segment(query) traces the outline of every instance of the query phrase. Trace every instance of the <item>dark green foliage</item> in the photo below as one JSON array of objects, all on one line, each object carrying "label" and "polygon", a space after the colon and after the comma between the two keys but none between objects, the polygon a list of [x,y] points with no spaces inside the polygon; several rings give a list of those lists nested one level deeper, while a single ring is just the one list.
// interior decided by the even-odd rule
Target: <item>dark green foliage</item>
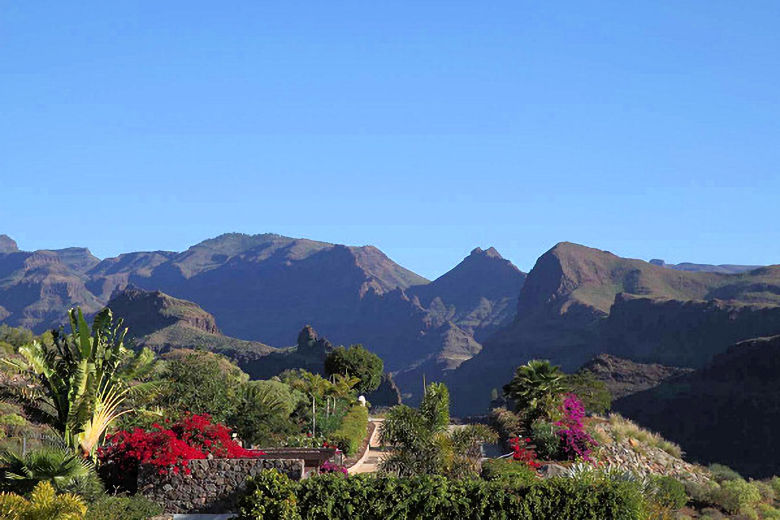
[{"label": "dark green foliage", "polygon": [[166,361],[163,378],[166,382],[165,389],[160,404],[175,416],[188,412],[198,414],[209,413],[216,422],[225,422],[235,411],[239,401],[239,391],[248,379],[247,375],[223,356],[209,352],[180,349],[168,353],[163,357]]},{"label": "dark green foliage", "polygon": [[5,324],[0,324],[0,345],[8,345],[11,347],[11,351],[17,350],[21,346],[32,342],[34,338],[33,332],[28,329],[21,327],[11,327]]},{"label": "dark green foliage", "polygon": [[742,477],[739,473],[727,466],[722,464],[714,463],[716,464],[711,464],[708,468],[713,477],[717,482],[721,482],[731,480],[735,480],[742,479]]},{"label": "dark green foliage", "polygon": [[516,461],[511,458],[505,458],[503,459],[489,459],[483,462],[482,467],[482,478],[489,481],[500,480],[510,481],[514,485],[531,485],[539,480],[536,470],[522,462]]},{"label": "dark green foliage", "polygon": [[494,408],[490,413],[490,423],[493,428],[498,434],[500,441],[504,444],[504,448],[509,450],[508,439],[523,436],[524,429],[521,418],[516,414],[504,408]]},{"label": "dark green foliage", "polygon": [[162,508],[155,503],[141,496],[138,495],[134,496],[107,496],[91,504],[88,509],[85,520],[144,520],[162,514]]},{"label": "dark green foliage", "polygon": [[362,345],[358,344],[346,348],[342,346],[338,347],[329,353],[325,359],[325,370],[327,375],[339,374],[357,377],[360,381],[355,387],[359,394],[364,394],[376,390],[380,384],[384,367],[384,363],[380,357],[366,349]]},{"label": "dark green foliage", "polygon": [[536,452],[539,458],[543,460],[551,460],[556,457],[560,450],[561,442],[560,438],[557,432],[558,428],[551,422],[539,419],[533,422],[530,429],[530,436]]},{"label": "dark green foliage", "polygon": [[[379,519],[396,520],[482,520],[486,519],[549,520],[639,520],[643,518],[643,499],[636,483],[604,481],[597,486],[574,479],[558,478],[528,483],[503,479],[488,482],[480,479],[452,480],[445,477],[428,475],[409,478],[365,475],[355,475],[345,478],[339,475],[320,475],[293,484],[288,481],[281,492],[277,487],[266,493],[250,482],[249,494],[242,504],[241,520],[270,517],[252,513],[279,503],[282,496],[288,504],[297,502],[296,513],[308,520],[352,519],[357,520]],[[291,511],[287,510],[282,518],[299,518]]]},{"label": "dark green foliage", "polygon": [[449,406],[449,392],[446,386],[442,383],[431,383],[426,387],[424,396],[419,408],[420,413],[427,428],[433,431],[440,431],[448,426],[450,421]]},{"label": "dark green foliage", "polygon": [[688,501],[685,484],[672,477],[666,476],[653,476],[652,481],[653,499],[663,506],[673,509],[679,509],[685,506]]},{"label": "dark green foliage", "polygon": [[297,429],[290,417],[297,403],[297,398],[289,386],[279,381],[267,380],[246,382],[242,387],[235,412],[229,420],[229,424],[233,427],[242,440],[252,445],[269,447],[273,446],[286,437],[295,433]]},{"label": "dark green foliage", "polygon": [[355,405],[348,412],[344,417],[340,427],[329,436],[332,441],[348,456],[356,453],[367,433],[368,415],[368,410],[365,406]]},{"label": "dark green foliage", "polygon": [[77,456],[69,450],[51,447],[47,447],[29,451],[23,456],[10,452],[6,452],[0,455],[0,485],[3,491],[24,494],[30,493],[38,483],[44,481],[51,483],[55,490],[59,493],[72,489],[82,489],[100,494],[100,483],[92,464]]},{"label": "dark green foliage", "polygon": [[558,406],[561,396],[566,390],[565,380],[566,376],[558,366],[554,366],[548,360],[531,360],[527,364],[517,367],[513,379],[503,387],[506,396],[514,401],[516,410],[524,415],[525,422],[529,423],[540,417],[546,417],[555,412]]},{"label": "dark green foliage", "polygon": [[247,480],[247,495],[240,501],[238,519],[243,520],[296,520],[300,518],[298,511],[296,492],[298,485],[284,474],[273,470],[267,470],[252,478]]},{"label": "dark green foliage", "polygon": [[586,371],[573,374],[567,375],[565,383],[569,391],[577,395],[580,399],[588,413],[600,414],[604,414],[610,410],[612,402],[612,396],[605,383],[597,379],[593,373]]}]

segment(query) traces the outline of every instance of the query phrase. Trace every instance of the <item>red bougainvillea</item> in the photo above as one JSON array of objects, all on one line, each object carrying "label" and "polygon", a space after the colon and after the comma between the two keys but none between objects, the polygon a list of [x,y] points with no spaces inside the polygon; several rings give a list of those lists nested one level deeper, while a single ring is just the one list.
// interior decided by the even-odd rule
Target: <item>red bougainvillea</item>
[{"label": "red bougainvillea", "polygon": [[189,415],[167,428],[154,423],[149,431],[137,428],[130,432],[124,431],[108,436],[106,444],[99,449],[98,455],[101,463],[112,464],[120,472],[134,472],[140,464],[149,464],[155,467],[160,474],[185,472],[189,474],[188,461],[198,459],[204,459],[210,454],[218,458],[252,458],[264,455],[262,451],[248,450],[243,448],[231,438],[231,431],[224,425],[212,423],[209,415]]},{"label": "red bougainvillea", "polygon": [[516,461],[521,462],[535,469],[539,468],[541,465],[537,460],[537,455],[533,449],[533,448],[526,444],[530,442],[530,439],[524,439],[522,443],[518,437],[514,437],[509,440],[509,443],[513,451],[513,459]]}]

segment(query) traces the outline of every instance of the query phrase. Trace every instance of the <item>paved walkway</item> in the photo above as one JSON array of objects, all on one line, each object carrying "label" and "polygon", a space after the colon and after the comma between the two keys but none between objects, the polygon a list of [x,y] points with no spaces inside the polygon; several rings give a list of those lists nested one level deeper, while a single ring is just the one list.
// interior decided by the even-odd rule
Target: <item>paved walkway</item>
[{"label": "paved walkway", "polygon": [[368,452],[361,462],[349,468],[348,471],[350,474],[363,473],[373,473],[378,471],[378,466],[382,456],[383,452],[379,446],[379,432],[381,424],[385,419],[369,419],[375,426],[374,430],[369,441],[368,448]]}]

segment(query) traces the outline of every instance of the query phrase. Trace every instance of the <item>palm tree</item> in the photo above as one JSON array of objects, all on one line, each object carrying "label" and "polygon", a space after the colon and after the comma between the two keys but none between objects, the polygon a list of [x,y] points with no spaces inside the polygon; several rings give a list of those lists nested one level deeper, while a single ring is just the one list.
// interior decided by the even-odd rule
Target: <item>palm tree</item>
[{"label": "palm tree", "polygon": [[20,374],[24,383],[6,386],[0,390],[0,399],[19,403],[28,415],[39,422],[50,425],[64,436],[65,442],[70,448],[80,450],[84,457],[94,455],[95,449],[111,423],[128,410],[120,410],[128,393],[148,390],[149,384],[131,386],[131,381],[150,373],[155,364],[154,355],[148,348],[135,353],[124,345],[124,339],[128,329],[122,327],[122,320],[114,321],[110,309],[106,308],[95,316],[91,330],[80,309],[76,308],[68,311],[72,333],[66,334],[62,329],[53,331],[52,343],[36,341],[18,348],[23,360],[3,360]]},{"label": "palm tree", "polygon": [[565,375],[558,366],[553,365],[547,360],[531,360],[526,364],[516,368],[514,377],[504,388],[504,393],[514,401],[516,410],[524,413],[527,423],[552,410],[558,397],[566,391]]},{"label": "palm tree", "polygon": [[59,493],[65,490],[78,479],[97,478],[91,463],[74,454],[70,450],[52,447],[44,447],[27,452],[23,457],[9,451],[0,453],[0,470],[2,474],[2,486],[5,490],[25,494],[29,492],[40,482],[50,482]]},{"label": "palm tree", "polygon": [[446,386],[441,383],[431,383],[425,387],[425,394],[418,410],[405,405],[395,406],[389,413],[380,427],[380,442],[389,447],[390,452],[381,462],[382,471],[402,476],[407,476],[444,473],[456,477],[471,475],[478,471],[482,442],[495,442],[496,434],[491,429],[483,425],[467,425],[449,432],[449,394]]}]

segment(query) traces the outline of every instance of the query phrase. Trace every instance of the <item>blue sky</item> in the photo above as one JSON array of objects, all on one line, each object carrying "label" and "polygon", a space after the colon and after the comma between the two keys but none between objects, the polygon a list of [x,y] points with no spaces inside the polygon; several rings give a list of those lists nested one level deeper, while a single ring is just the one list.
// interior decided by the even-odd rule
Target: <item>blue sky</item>
[{"label": "blue sky", "polygon": [[716,263],[780,264],[780,173],[780,3],[775,1],[541,2],[411,2],[13,2],[0,0],[0,232],[12,235],[23,249],[85,245],[101,258],[132,250],[180,249],[226,231],[271,232],[350,244],[375,244],[400,263],[430,278],[442,274],[476,246],[493,246],[526,271],[556,241],[575,241],[631,257]]}]

